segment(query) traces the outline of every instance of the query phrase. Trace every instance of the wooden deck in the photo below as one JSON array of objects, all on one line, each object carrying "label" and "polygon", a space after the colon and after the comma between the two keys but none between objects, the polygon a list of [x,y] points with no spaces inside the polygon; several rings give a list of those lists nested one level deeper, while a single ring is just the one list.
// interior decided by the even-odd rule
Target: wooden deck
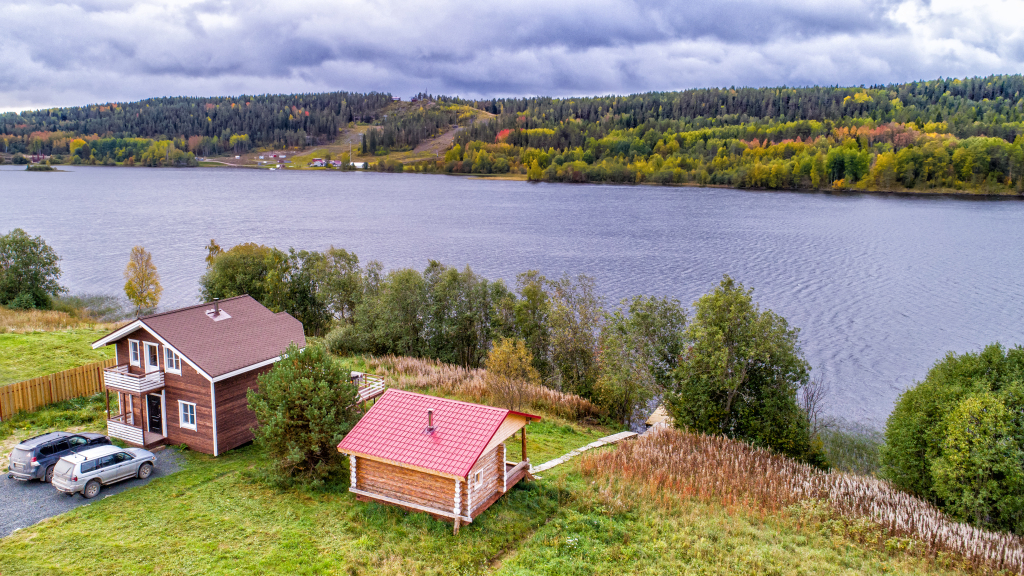
[{"label": "wooden deck", "polygon": [[352,372],[350,376],[357,387],[359,395],[359,403],[363,404],[371,400],[375,400],[385,392],[386,388],[383,377],[359,372]]}]

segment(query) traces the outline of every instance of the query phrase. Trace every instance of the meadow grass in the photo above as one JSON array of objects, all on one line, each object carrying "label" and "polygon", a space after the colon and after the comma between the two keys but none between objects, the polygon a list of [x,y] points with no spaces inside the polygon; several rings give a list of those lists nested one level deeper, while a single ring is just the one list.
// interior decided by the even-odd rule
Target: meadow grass
[{"label": "meadow grass", "polygon": [[83,328],[70,329],[42,332],[0,333],[0,385],[7,384],[72,368],[85,364],[104,360],[115,356],[112,347],[105,347],[95,350],[91,349],[91,343],[109,332],[105,329]]},{"label": "meadow grass", "polygon": [[[492,395],[484,379],[485,369],[470,369],[429,359],[393,356],[368,357],[363,360],[368,370],[385,377],[388,385],[415,391],[429,391],[436,394],[454,397],[473,402],[488,403],[492,401]],[[542,386],[524,384],[526,408],[555,415],[566,420],[595,422],[599,421],[603,413],[599,407],[584,398]]]},{"label": "meadow grass", "polygon": [[749,445],[722,437],[693,434],[663,427],[610,451],[586,455],[581,464],[583,473],[621,491],[627,485],[631,494],[642,494],[652,501],[668,501],[676,497],[763,513],[777,513],[809,501],[825,502],[837,516],[850,523],[866,521],[874,527],[873,545],[917,552],[932,558],[948,555],[961,559],[963,564],[984,571],[1007,570],[1024,574],[1024,539],[1010,534],[987,532],[950,519],[932,505],[874,478],[838,472],[829,473]]},{"label": "meadow grass", "polygon": [[[945,558],[910,554],[899,548],[879,548],[869,536],[838,521],[827,506],[797,504],[769,513],[748,506],[730,506],[663,491],[657,496],[642,489],[645,481],[615,474],[607,482],[595,476],[592,467],[582,474],[575,461],[545,472],[543,480],[520,483],[455,537],[449,523],[379,504],[357,502],[347,490],[348,470],[343,468],[321,489],[273,488],[260,480],[267,456],[252,444],[215,458],[186,450],[182,471],[31,526],[0,540],[0,564],[5,575],[68,574],[82,575],[195,574],[467,575],[472,574],[584,576],[631,574],[954,574],[957,565]],[[556,457],[612,430],[569,424],[552,417],[529,427],[530,450],[536,461]],[[35,430],[50,425],[61,429],[76,421],[90,426],[103,418],[101,396],[18,415],[19,425]],[[600,455],[615,454],[630,442],[615,449],[599,449]]]}]

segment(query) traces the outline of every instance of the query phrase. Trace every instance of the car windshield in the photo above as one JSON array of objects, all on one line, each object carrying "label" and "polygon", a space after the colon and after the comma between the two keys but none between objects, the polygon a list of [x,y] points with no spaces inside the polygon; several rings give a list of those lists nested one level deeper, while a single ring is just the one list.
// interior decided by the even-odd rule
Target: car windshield
[{"label": "car windshield", "polygon": [[54,474],[61,477],[68,476],[74,468],[74,463],[64,459],[59,460],[54,469]]}]

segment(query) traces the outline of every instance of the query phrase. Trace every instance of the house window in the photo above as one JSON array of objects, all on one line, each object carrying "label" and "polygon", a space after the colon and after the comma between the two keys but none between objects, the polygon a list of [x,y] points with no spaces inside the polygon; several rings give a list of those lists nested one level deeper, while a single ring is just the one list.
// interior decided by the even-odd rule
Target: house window
[{"label": "house window", "polygon": [[473,473],[471,477],[471,484],[473,488],[479,488],[482,483],[482,471],[478,471]]},{"label": "house window", "polygon": [[129,353],[130,364],[134,366],[141,366],[140,359],[140,345],[138,341],[130,340],[127,342],[129,343],[130,355]]},{"label": "house window", "polygon": [[165,356],[165,371],[181,375],[181,369],[180,358],[171,348],[164,346]]},{"label": "house window", "polygon": [[159,369],[159,361],[158,348],[157,344],[150,343],[146,342],[146,366],[147,372],[157,370]]},{"label": "house window", "polygon": [[197,430],[196,419],[196,405],[193,403],[179,401],[180,423],[181,427],[193,430]]}]

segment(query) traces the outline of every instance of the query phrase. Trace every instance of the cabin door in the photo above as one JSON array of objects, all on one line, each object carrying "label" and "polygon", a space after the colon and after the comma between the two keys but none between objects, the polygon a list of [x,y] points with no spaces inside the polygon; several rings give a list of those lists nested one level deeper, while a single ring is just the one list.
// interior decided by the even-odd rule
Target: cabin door
[{"label": "cabin door", "polygon": [[163,428],[163,417],[161,407],[162,404],[160,396],[152,395],[147,395],[148,430],[153,433],[162,434]]}]

